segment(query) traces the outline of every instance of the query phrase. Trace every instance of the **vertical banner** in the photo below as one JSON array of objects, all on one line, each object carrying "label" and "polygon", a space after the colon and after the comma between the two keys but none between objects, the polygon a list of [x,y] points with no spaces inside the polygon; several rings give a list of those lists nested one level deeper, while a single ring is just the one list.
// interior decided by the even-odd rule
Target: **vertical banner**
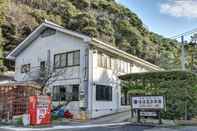
[{"label": "vertical banner", "polygon": [[51,122],[51,97],[49,96],[31,96],[29,99],[29,107],[30,123],[32,125],[37,125],[50,124]]}]

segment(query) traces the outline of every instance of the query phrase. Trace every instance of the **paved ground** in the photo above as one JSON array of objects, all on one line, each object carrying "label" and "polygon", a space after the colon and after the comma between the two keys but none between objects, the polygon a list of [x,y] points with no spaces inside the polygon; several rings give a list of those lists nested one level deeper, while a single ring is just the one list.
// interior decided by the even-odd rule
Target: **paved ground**
[{"label": "paved ground", "polygon": [[197,131],[197,126],[187,126],[183,127],[171,128],[157,128],[147,129],[143,131]]},{"label": "paved ground", "polygon": [[130,111],[126,111],[124,112],[118,113],[104,117],[99,118],[92,120],[89,122],[87,123],[94,124],[101,124],[106,123],[104,124],[111,123],[118,123],[126,121],[131,117],[131,115]]},{"label": "paved ground", "polygon": [[78,129],[64,130],[53,130],[56,131],[144,131],[145,129],[149,129],[150,127],[135,126],[131,126],[128,125],[124,126],[117,126],[103,127],[90,128]]},{"label": "paved ground", "polygon": [[41,129],[16,129],[18,128],[14,129],[15,128],[11,129],[2,129],[0,126],[0,131],[41,131],[39,130],[46,131],[144,131],[144,130],[152,128],[153,127],[140,126],[124,125],[119,126],[115,125],[113,126],[97,127],[93,127],[81,128],[69,129],[71,128],[67,129],[69,128],[65,129],[61,128],[62,129],[43,129],[45,128]]},{"label": "paved ground", "polygon": [[[150,126],[137,126],[129,124],[125,122],[130,116],[130,112],[121,112],[123,113],[119,113],[104,117],[99,118],[99,119],[92,120],[89,122],[80,124],[78,123],[78,127],[76,127],[77,125],[73,124],[69,124],[62,126],[56,126],[52,128],[39,128],[41,129],[35,128],[32,129],[28,128],[10,128],[9,126],[5,127],[7,128],[0,126],[0,131],[41,131],[39,130],[46,131],[197,131],[197,126],[180,127],[174,128],[162,128]],[[124,122],[122,125],[121,122]],[[124,124],[125,123],[127,124]]]},{"label": "paved ground", "polygon": [[15,128],[11,129],[4,129],[0,127],[0,131],[41,131],[39,130],[44,131],[197,131],[197,126],[188,126],[184,127],[168,128],[164,128],[149,126],[143,126],[127,125],[115,125],[111,126],[95,127],[90,127],[74,128],[64,128],[56,129],[58,128],[44,129],[45,128],[39,129],[35,129],[35,128],[31,130],[32,129],[16,129],[18,128],[14,129]]}]

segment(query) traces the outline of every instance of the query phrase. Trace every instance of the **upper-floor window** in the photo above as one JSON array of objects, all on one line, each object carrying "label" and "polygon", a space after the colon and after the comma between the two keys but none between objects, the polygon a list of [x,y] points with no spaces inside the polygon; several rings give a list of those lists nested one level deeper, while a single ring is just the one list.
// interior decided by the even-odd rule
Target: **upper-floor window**
[{"label": "upper-floor window", "polygon": [[46,62],[45,61],[41,61],[40,64],[40,71],[45,71],[46,67]]},{"label": "upper-floor window", "polygon": [[132,71],[134,64],[132,63],[130,63],[130,68],[129,73],[132,73],[133,69]]},{"label": "upper-floor window", "polygon": [[107,68],[105,69],[110,69],[123,73],[130,73],[132,69],[133,65],[133,63],[131,62],[129,62],[126,60],[115,58],[111,56],[107,55],[103,53],[99,52],[97,56],[97,65],[100,67]]},{"label": "upper-floor window", "polygon": [[99,67],[103,67],[106,68],[111,69],[111,57],[102,53],[98,53],[98,65]]},{"label": "upper-floor window", "polygon": [[79,66],[80,64],[80,51],[78,50],[76,51],[69,52],[65,53],[57,54],[54,56],[54,68],[62,68],[72,66]]},{"label": "upper-floor window", "polygon": [[26,73],[30,72],[30,64],[25,64],[21,66],[21,73]]}]

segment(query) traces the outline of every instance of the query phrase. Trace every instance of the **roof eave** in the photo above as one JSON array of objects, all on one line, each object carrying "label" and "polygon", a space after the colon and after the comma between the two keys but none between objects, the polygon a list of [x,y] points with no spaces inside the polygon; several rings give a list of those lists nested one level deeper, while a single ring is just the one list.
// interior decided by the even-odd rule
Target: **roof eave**
[{"label": "roof eave", "polygon": [[[93,45],[98,47],[100,46],[105,47],[106,50],[110,50],[110,51],[119,55],[119,56],[121,55],[128,58],[133,61],[148,68],[153,71],[159,71],[164,70],[158,66],[157,66],[142,59],[127,53],[121,50],[106,44],[106,43],[103,42],[95,38],[92,38],[93,43],[92,41],[92,43]],[[98,43],[100,44],[95,44],[95,42]]]},{"label": "roof eave", "polygon": [[46,28],[49,28],[54,29],[63,33],[65,33],[78,38],[83,39],[83,41],[88,42],[92,41],[91,40],[91,38],[82,34],[75,32],[67,30],[62,27],[47,21],[44,22],[46,23],[43,23],[38,27],[24,40],[12,51],[7,55],[6,59],[13,60],[17,59],[16,58],[25,47],[28,46],[28,45],[30,42],[32,38],[32,37],[36,37],[36,33],[38,33],[42,31]]},{"label": "roof eave", "polygon": [[27,41],[31,39],[34,35],[36,35],[37,32],[44,27],[44,23],[42,24],[38,27],[26,38],[12,51],[7,55],[6,59],[13,60],[15,60],[18,54],[17,51],[19,51],[24,48],[25,45],[23,44],[26,44]]}]

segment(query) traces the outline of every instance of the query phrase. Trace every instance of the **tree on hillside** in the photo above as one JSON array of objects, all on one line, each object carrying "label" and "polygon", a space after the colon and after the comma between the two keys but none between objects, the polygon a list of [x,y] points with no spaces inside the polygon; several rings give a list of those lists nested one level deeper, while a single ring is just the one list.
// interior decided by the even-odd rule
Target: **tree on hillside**
[{"label": "tree on hillside", "polygon": [[[179,57],[175,54],[181,49],[176,45],[177,41],[165,38],[155,33],[150,32],[144,25],[137,15],[122,5],[118,4],[115,0],[2,0],[0,3],[0,27],[2,31],[1,35],[3,43],[0,48],[3,47],[3,53],[8,53],[14,48],[26,37],[27,37],[32,30],[44,21],[44,19],[47,19],[74,31],[80,32],[90,36],[95,37],[105,42],[117,47],[122,50],[137,56],[148,61],[168,69],[168,64],[171,67],[180,68],[172,64],[176,63]],[[10,2],[10,8],[6,9],[6,13],[3,8],[8,6],[8,1]],[[165,60],[161,60],[164,58],[169,58],[171,62]],[[5,20],[3,24],[1,21],[2,17]],[[161,51],[159,53],[158,46]],[[11,68],[7,65],[6,65],[9,69]],[[166,61],[163,64],[162,61]]]}]

